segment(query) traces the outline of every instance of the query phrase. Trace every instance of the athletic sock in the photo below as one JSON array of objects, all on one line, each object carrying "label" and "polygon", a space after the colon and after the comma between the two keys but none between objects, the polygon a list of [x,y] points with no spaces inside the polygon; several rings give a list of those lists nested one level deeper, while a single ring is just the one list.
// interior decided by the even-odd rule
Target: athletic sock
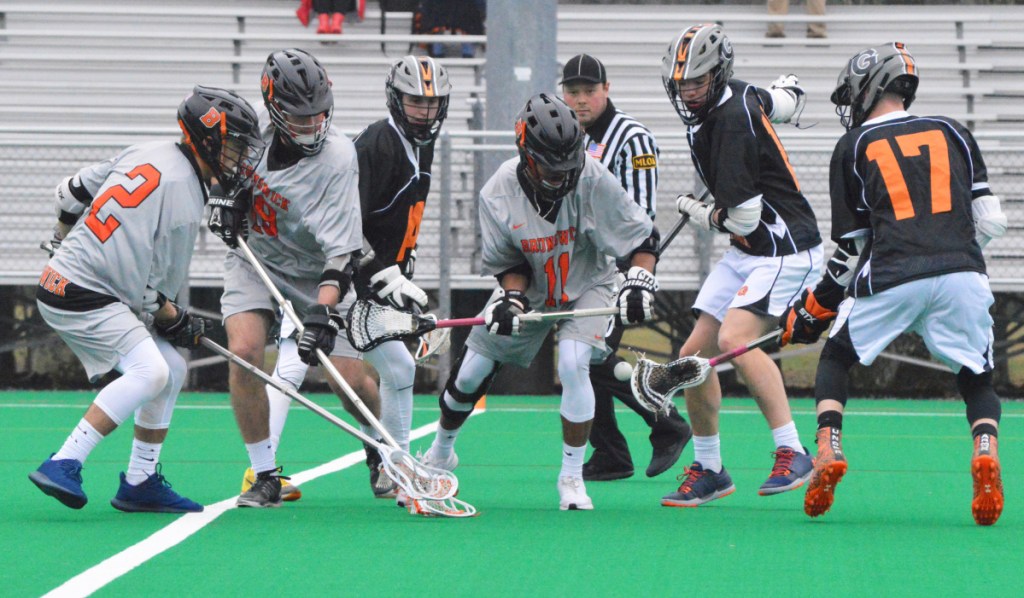
[{"label": "athletic sock", "polygon": [[711,471],[717,473],[721,472],[723,465],[720,450],[720,437],[717,433],[713,435],[704,437],[700,436],[693,436],[694,450],[694,460],[702,466],[705,471]]},{"label": "athletic sock", "polygon": [[776,448],[785,447],[792,448],[795,452],[806,454],[802,444],[800,441],[795,422],[791,421],[778,428],[772,429],[772,433]]},{"label": "athletic sock", "polygon": [[563,442],[563,453],[561,470],[559,476],[564,477],[582,478],[582,469],[586,452],[586,445],[574,447]]},{"label": "athletic sock", "polygon": [[269,438],[253,443],[246,443],[246,448],[248,452],[253,471],[257,474],[277,469],[276,468],[275,456],[272,444]]},{"label": "athletic sock", "polygon": [[83,417],[68,437],[62,447],[52,458],[53,460],[70,459],[75,459],[83,464],[91,452],[104,437],[90,424]]},{"label": "athletic sock", "polygon": [[439,457],[447,457],[452,454],[455,443],[461,427],[453,430],[447,430],[442,427],[438,426],[437,431],[432,446],[434,450],[434,454]]},{"label": "athletic sock", "polygon": [[131,485],[136,486],[143,482],[156,472],[156,467],[159,461],[162,443],[150,443],[141,441],[137,439],[133,439],[132,449],[128,467],[125,476],[127,482]]}]

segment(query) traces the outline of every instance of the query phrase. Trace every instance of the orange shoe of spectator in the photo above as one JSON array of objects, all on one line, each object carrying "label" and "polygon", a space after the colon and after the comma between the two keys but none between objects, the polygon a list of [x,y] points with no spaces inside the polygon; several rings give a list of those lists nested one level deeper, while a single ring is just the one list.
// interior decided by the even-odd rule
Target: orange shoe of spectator
[{"label": "orange shoe of spectator", "polygon": [[341,13],[333,13],[331,16],[330,28],[331,27],[330,33],[337,34],[342,34],[342,25],[345,19],[345,15]]},{"label": "orange shoe of spectator", "polygon": [[363,22],[365,18],[366,0],[358,0],[358,18],[359,22]]},{"label": "orange shoe of spectator", "polygon": [[310,22],[310,17],[312,5],[312,0],[300,0],[300,4],[296,11],[296,15],[303,27],[307,27]]}]

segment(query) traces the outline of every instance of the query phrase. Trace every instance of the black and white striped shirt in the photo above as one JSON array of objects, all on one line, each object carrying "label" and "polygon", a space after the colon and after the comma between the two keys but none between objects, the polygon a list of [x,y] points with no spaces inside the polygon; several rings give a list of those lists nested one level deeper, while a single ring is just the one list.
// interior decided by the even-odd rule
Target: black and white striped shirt
[{"label": "black and white striped shirt", "polygon": [[658,178],[657,171],[659,152],[654,136],[649,129],[632,117],[616,108],[609,99],[605,111],[586,131],[584,142],[587,152],[616,176],[622,186],[653,220],[656,210],[656,190]]}]

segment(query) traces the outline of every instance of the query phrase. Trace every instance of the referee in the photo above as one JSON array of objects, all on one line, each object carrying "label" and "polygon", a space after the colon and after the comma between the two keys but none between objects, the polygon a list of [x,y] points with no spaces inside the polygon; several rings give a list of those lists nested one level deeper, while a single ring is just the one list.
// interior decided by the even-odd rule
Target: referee
[{"label": "referee", "polygon": [[[657,165],[659,151],[652,133],[638,121],[616,108],[608,97],[609,86],[606,70],[598,59],[586,53],[571,58],[564,67],[562,81],[564,101],[575,111],[585,131],[584,142],[588,153],[611,171],[639,205],[654,219],[656,207]],[[612,352],[605,361],[591,366],[590,375],[595,395],[595,415],[589,441],[595,450],[583,468],[583,478],[587,481],[606,481],[627,478],[633,475],[634,469],[628,445],[617,424],[612,398],[616,397],[642,417],[651,428],[650,439],[653,448],[652,459],[646,470],[647,477],[659,475],[674,465],[692,434],[690,426],[673,406],[669,416],[657,418],[638,404],[633,396],[629,383],[617,380],[613,373],[615,365],[623,360],[616,353],[623,331],[622,325],[615,325],[613,320],[606,341]]]}]

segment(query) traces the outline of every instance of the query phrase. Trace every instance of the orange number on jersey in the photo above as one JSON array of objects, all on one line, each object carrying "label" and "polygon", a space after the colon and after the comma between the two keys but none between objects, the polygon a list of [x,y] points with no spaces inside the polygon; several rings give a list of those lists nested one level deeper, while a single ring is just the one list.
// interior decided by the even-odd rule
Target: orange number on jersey
[{"label": "orange number on jersey", "polygon": [[[922,132],[897,136],[895,140],[903,156],[908,158],[921,156],[921,148],[927,146],[930,167],[931,213],[942,213],[951,211],[950,169],[947,142],[943,133],[937,129]],[[890,197],[897,221],[915,217],[915,212],[905,178],[892,147],[887,139],[880,139],[870,143],[866,150],[866,157],[877,164]]]},{"label": "orange number on jersey", "polygon": [[545,302],[546,306],[551,307],[556,306],[556,302],[554,297],[556,286],[559,282],[562,290],[560,294],[560,304],[568,303],[568,298],[564,291],[568,273],[570,259],[569,252],[563,252],[558,255],[557,275],[554,255],[546,261],[544,268],[547,275],[548,283],[548,296]]},{"label": "orange number on jersey", "polygon": [[412,250],[416,245],[425,206],[425,201],[420,201],[413,205],[409,212],[406,233],[401,246],[396,257],[396,262],[401,263],[405,258],[407,252]]},{"label": "orange number on jersey", "polygon": [[257,233],[272,237],[278,237],[278,230],[276,222],[276,210],[269,203],[265,201],[262,195],[254,195],[255,199],[253,209],[255,216],[253,227],[253,231]]},{"label": "orange number on jersey", "polygon": [[99,211],[108,201],[112,199],[123,208],[134,208],[141,204],[159,185],[161,174],[157,169],[150,164],[141,164],[126,174],[131,181],[141,177],[142,181],[134,191],[128,192],[126,188],[121,185],[116,185],[109,188],[93,202],[92,208],[84,223],[97,237],[104,244],[121,223],[115,216],[110,215],[102,221],[97,215]]}]

